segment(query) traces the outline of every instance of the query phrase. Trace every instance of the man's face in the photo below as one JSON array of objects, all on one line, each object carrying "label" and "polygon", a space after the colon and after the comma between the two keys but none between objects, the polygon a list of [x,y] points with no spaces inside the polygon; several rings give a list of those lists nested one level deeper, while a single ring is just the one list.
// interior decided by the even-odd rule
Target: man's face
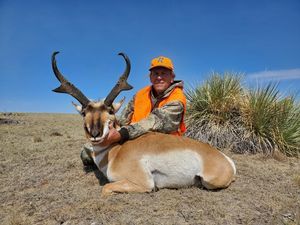
[{"label": "man's face", "polygon": [[170,87],[174,80],[174,75],[171,70],[168,69],[163,67],[156,67],[152,69],[150,75],[150,80],[157,95],[159,95],[163,93],[166,89]]}]

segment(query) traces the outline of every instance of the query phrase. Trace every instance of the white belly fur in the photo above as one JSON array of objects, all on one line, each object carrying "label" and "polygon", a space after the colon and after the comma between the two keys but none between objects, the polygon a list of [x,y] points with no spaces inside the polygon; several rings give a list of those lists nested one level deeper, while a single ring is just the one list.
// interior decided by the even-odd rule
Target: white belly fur
[{"label": "white belly fur", "polygon": [[147,155],[143,156],[140,162],[145,171],[149,176],[149,183],[153,183],[154,180],[154,186],[160,188],[166,187],[173,188],[195,185],[195,176],[202,176],[203,166],[202,160],[200,155],[193,151],[188,149],[182,150],[174,151],[157,155]]}]

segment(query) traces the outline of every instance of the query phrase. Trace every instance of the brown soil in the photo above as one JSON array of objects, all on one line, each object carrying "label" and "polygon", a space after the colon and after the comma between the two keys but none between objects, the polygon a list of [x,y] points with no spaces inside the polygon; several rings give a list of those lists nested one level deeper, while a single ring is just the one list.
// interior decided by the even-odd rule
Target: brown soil
[{"label": "brown soil", "polygon": [[96,172],[84,172],[79,155],[81,148],[85,141],[82,125],[82,120],[79,115],[59,114],[0,114],[0,118],[12,121],[20,121],[16,123],[0,123],[0,179],[0,224],[10,224],[14,225],[27,224],[162,224],[284,224],[300,224],[300,160],[295,158],[286,158],[282,156],[276,156],[277,160],[259,155],[239,155],[227,152],[235,161],[237,168],[237,174],[236,181],[227,189],[216,191],[209,191],[195,187],[175,190],[163,189],[156,192],[145,194],[118,194],[105,199],[99,197],[102,187],[99,183]]}]

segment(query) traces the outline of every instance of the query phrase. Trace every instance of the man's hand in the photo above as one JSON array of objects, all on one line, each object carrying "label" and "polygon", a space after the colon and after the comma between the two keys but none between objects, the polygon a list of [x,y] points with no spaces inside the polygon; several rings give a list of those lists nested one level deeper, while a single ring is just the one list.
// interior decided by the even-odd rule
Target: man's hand
[{"label": "man's hand", "polygon": [[119,132],[114,128],[112,124],[110,125],[109,126],[109,132],[107,137],[106,140],[104,140],[103,144],[106,145],[111,145],[111,144],[119,142],[121,140],[121,136]]}]

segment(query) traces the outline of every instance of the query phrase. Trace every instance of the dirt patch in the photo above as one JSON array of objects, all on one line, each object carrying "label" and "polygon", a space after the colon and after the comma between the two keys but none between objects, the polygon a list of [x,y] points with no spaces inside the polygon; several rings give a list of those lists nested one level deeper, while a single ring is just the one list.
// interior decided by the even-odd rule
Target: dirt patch
[{"label": "dirt patch", "polygon": [[[1,124],[0,129],[0,194],[0,224],[92,224],[96,225],[105,224],[231,224],[300,224],[300,164],[299,159],[289,158],[280,161],[259,155],[239,155],[228,152],[237,165],[237,179],[229,188],[218,191],[210,191],[193,187],[185,189],[164,189],[148,194],[118,194],[106,199],[100,198],[101,187],[99,180],[100,176],[98,172],[86,172],[83,168],[79,156],[82,146],[85,142],[84,133],[82,127],[82,120],[79,115],[59,114],[20,114],[10,118],[25,123],[13,124]],[[58,135],[53,135],[56,131]]]}]

